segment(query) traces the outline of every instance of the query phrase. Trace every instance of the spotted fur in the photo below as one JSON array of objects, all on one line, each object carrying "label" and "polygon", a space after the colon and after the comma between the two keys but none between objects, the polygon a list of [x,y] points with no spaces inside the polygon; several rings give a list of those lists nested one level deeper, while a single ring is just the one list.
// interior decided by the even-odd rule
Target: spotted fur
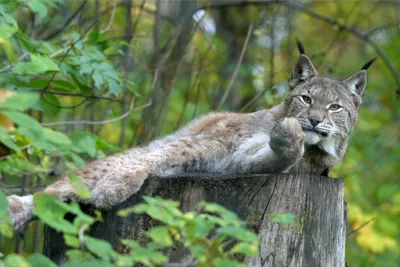
[{"label": "spotted fur", "polygon": [[[91,192],[91,197],[87,202],[98,207],[108,207],[120,203],[139,190],[146,178],[150,175],[166,176],[182,172],[200,172],[233,174],[260,173],[307,172],[319,175],[328,168],[336,164],[343,156],[346,150],[349,136],[357,120],[357,113],[366,84],[366,70],[361,70],[343,81],[320,77],[309,58],[305,55],[304,48],[293,70],[290,81],[290,91],[286,99],[275,107],[248,114],[230,113],[211,113],[191,122],[185,127],[170,135],[152,142],[146,146],[133,148],[121,153],[88,164],[86,168],[76,173],[85,183]],[[17,230],[32,218],[33,196],[10,196],[8,200],[10,204],[9,213]],[[43,191],[64,200],[79,200],[67,177],[49,186]]]}]

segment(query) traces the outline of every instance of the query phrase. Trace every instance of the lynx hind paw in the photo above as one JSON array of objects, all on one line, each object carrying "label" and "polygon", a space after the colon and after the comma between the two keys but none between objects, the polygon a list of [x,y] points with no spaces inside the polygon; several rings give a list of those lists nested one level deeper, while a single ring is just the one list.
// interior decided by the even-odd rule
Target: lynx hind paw
[{"label": "lynx hind paw", "polygon": [[13,223],[14,229],[14,231],[19,231],[23,230],[24,226],[32,220],[33,216],[33,196],[31,195],[21,197],[16,195],[12,195],[8,197],[7,198],[7,199],[9,203],[9,215],[11,218]]}]

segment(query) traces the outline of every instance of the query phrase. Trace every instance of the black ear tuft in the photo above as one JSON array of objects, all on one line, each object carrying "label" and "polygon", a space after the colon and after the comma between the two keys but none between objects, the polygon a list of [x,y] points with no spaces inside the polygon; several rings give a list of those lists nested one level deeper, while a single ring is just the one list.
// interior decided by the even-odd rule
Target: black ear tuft
[{"label": "black ear tuft", "polygon": [[305,50],[302,44],[298,39],[296,36],[296,43],[300,53],[302,55],[304,54],[305,56]]},{"label": "black ear tuft", "polygon": [[365,64],[361,69],[362,70],[366,70],[376,61],[377,57],[374,57],[374,58]]}]

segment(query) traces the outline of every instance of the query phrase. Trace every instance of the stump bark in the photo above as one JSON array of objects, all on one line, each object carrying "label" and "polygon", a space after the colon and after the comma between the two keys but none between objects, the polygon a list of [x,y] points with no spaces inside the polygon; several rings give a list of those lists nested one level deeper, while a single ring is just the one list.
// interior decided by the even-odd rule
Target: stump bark
[{"label": "stump bark", "polygon": [[[166,178],[151,178],[147,180],[139,192],[111,210],[103,212],[104,223],[95,224],[91,230],[91,235],[109,241],[117,251],[122,251],[123,247],[120,243],[120,239],[134,239],[142,244],[148,240],[143,233],[157,223],[146,216],[133,214],[127,217],[120,217],[115,213],[120,209],[126,208],[141,203],[143,195],[158,196],[179,201],[183,211],[196,210],[199,201],[215,202],[237,213],[240,217],[248,222],[248,226],[256,232],[260,239],[259,255],[255,257],[247,257],[242,260],[249,266],[299,266],[314,267],[345,266],[344,256],[345,250],[346,226],[346,219],[343,188],[343,180],[304,174],[288,174],[256,175],[229,177],[222,175],[188,174]],[[66,258],[65,253],[68,248],[64,244],[62,235],[47,227],[45,229],[44,254],[60,265]],[[299,225],[285,225],[271,221],[268,216],[273,213],[291,213],[299,217]],[[176,247],[167,252],[171,262],[181,262],[188,253],[182,248]]]}]

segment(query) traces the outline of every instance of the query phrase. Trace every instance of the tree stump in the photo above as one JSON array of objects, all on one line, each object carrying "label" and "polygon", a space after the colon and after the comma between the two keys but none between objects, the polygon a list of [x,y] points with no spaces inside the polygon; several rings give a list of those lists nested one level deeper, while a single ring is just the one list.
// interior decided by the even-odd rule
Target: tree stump
[{"label": "tree stump", "polygon": [[[183,211],[196,210],[199,201],[215,202],[237,213],[240,217],[248,222],[249,228],[253,229],[260,238],[259,256],[253,257],[247,257],[242,260],[249,266],[300,266],[313,267],[345,266],[344,256],[345,250],[346,226],[343,186],[343,180],[304,174],[276,174],[266,175],[230,176],[214,174],[186,174],[167,178],[149,178],[138,193],[111,210],[103,212],[104,223],[95,224],[91,230],[91,235],[109,241],[117,251],[122,251],[123,247],[120,243],[120,239],[134,239],[142,244],[148,240],[143,233],[157,223],[145,216],[133,214],[127,217],[120,217],[115,213],[120,209],[126,208],[140,203],[143,195],[158,196],[179,201]],[[65,253],[68,248],[64,244],[62,235],[47,227],[45,227],[44,254],[59,264],[66,260]],[[269,217],[270,213],[291,213],[299,217],[299,225],[285,225],[271,221]],[[167,252],[171,262],[180,262],[188,253],[182,248],[176,247]]]}]

